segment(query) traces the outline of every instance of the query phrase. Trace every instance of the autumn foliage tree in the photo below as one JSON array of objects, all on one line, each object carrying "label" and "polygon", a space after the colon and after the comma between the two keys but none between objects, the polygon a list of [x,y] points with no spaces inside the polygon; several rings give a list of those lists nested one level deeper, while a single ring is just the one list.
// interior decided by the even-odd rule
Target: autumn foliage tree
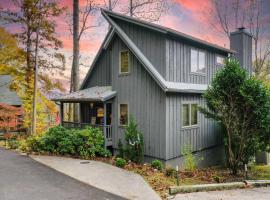
[{"label": "autumn foliage tree", "polygon": [[[4,29],[0,27],[0,74],[8,74],[12,76],[12,81],[10,84],[10,89],[16,92],[22,100],[22,105],[24,113],[23,115],[22,126],[28,129],[31,125],[32,101],[32,88],[27,87],[26,74],[26,59],[25,52],[19,46],[17,41],[15,37],[14,37]],[[57,88],[61,90],[63,89],[60,83],[56,81],[51,80],[48,76],[43,74],[40,78],[40,87],[38,91],[37,112],[37,132],[41,132],[47,128],[48,128],[47,119],[50,116],[55,116],[57,112],[57,107],[54,102],[51,101],[46,98],[45,94],[54,89]]]},{"label": "autumn foliage tree", "polygon": [[22,109],[19,107],[15,107],[4,103],[0,103],[0,130],[2,130],[6,133],[9,133],[9,131],[16,130],[21,123],[20,119],[19,118],[22,114]]},{"label": "autumn foliage tree", "polygon": [[[39,103],[44,100],[40,99],[43,94],[36,92],[37,85],[34,77],[36,66],[40,69],[38,76],[43,77],[45,71],[55,75],[55,71],[62,72],[65,67],[65,57],[58,51],[62,47],[62,43],[58,38],[56,31],[56,18],[60,16],[65,9],[58,5],[57,1],[37,0],[12,0],[14,9],[0,9],[0,20],[2,24],[9,25],[14,25],[17,27],[15,35],[23,52],[23,60],[20,64],[19,70],[13,67],[10,59],[9,62],[11,65],[10,69],[15,70],[14,75],[16,78],[20,79],[20,83],[17,85],[20,87],[24,104],[24,109],[26,110],[24,119],[35,119],[31,115],[35,116],[34,113],[38,112],[38,107],[35,102]],[[36,123],[25,123],[25,125],[35,127]],[[21,80],[22,76],[25,80]],[[37,102],[33,100],[37,98]],[[7,72],[7,69],[3,70]]]},{"label": "autumn foliage tree", "polygon": [[210,87],[206,91],[203,96],[206,102],[207,108],[200,108],[206,117],[214,119],[218,122],[225,128],[224,141],[227,157],[228,165],[233,174],[237,174],[240,167],[249,162],[256,152],[261,151],[269,150],[270,140],[270,91],[262,82],[253,77],[249,77],[246,71],[240,66],[238,61],[232,59],[225,61],[225,67],[218,71]]}]

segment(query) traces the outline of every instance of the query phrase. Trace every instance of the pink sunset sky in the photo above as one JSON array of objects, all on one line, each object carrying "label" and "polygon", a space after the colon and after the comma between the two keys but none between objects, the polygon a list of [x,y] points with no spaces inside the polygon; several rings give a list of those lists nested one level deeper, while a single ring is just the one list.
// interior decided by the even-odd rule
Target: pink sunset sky
[{"label": "pink sunset sky", "polygon": [[[175,29],[182,32],[218,45],[229,48],[228,40],[225,34],[213,28],[211,24],[213,20],[210,12],[213,8],[212,0],[168,0],[172,5],[168,12],[161,17],[158,24]],[[82,80],[89,69],[92,61],[98,50],[100,45],[104,38],[108,29],[107,24],[101,16],[99,10],[96,15],[92,17],[88,21],[89,24],[95,24],[99,21],[102,21],[101,26],[93,28],[85,33],[82,38],[80,44],[82,61],[85,66],[81,66],[81,78]],[[67,66],[64,77],[61,77],[66,83],[69,79],[71,66],[72,46],[72,37],[69,31],[66,21],[63,16],[57,20],[57,28],[56,30],[59,37],[63,42],[64,45],[63,52],[66,56],[67,60]],[[270,0],[262,0],[262,22],[265,29],[265,34],[269,36],[267,41],[270,41]],[[58,0],[61,6],[65,6],[72,12],[72,0]],[[5,8],[12,8],[12,0],[0,0],[0,7]],[[122,9],[122,5],[127,5],[127,0],[119,0],[113,11],[120,12]],[[85,0],[80,0],[80,7],[85,6]],[[13,27],[7,27],[8,30],[13,33],[15,28]],[[103,5],[105,0],[97,0],[97,2]],[[244,4],[240,6],[245,6],[245,1],[240,1]],[[230,4],[231,0],[226,1]]]}]

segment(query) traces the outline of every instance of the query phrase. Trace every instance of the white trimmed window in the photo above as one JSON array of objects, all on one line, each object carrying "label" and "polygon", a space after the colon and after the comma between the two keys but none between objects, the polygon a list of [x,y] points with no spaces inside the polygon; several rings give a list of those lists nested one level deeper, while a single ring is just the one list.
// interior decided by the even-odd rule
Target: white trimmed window
[{"label": "white trimmed window", "polygon": [[128,104],[119,104],[119,124],[120,126],[124,126],[128,125]]},{"label": "white trimmed window", "polygon": [[120,51],[120,55],[119,58],[120,56],[119,72],[121,74],[125,74],[129,73],[129,51],[127,50],[125,51]]},{"label": "white trimmed window", "polygon": [[224,62],[225,58],[221,56],[216,56],[216,64],[222,66],[224,65]]},{"label": "white trimmed window", "polygon": [[193,104],[182,104],[182,127],[186,127],[193,126],[198,124],[198,106],[199,105],[191,103]]},{"label": "white trimmed window", "polygon": [[195,49],[191,49],[191,72],[196,73],[204,73],[202,74],[206,73],[206,61],[205,56],[206,58],[205,52]]}]

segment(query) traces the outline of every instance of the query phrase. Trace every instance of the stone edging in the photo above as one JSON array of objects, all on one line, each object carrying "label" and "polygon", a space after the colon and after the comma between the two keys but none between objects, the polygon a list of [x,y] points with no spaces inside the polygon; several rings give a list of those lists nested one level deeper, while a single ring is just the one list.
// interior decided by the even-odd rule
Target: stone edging
[{"label": "stone edging", "polygon": [[270,180],[255,180],[253,181],[249,180],[245,180],[247,181],[239,182],[224,183],[210,184],[191,185],[187,186],[171,186],[169,189],[170,196],[178,193],[186,193],[195,192],[206,191],[223,190],[238,189],[252,187],[257,187],[270,186]]}]

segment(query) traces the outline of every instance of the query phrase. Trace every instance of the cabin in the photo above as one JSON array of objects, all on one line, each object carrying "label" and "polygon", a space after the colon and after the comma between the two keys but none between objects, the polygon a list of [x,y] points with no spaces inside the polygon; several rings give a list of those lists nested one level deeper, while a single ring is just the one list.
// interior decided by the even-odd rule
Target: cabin
[{"label": "cabin", "polygon": [[[133,116],[144,136],[144,151],[146,160],[158,159],[169,165],[174,166],[183,163],[183,153],[187,147],[191,149],[195,156],[202,157],[198,165],[203,166],[215,165],[224,162],[224,151],[220,127],[213,121],[204,117],[198,110],[198,106],[204,106],[203,93],[207,88],[216,73],[223,65],[224,58],[232,56],[237,58],[250,74],[252,73],[252,36],[241,27],[230,35],[230,49],[224,48],[168,28],[102,9],[101,13],[111,26],[85,78],[82,83],[79,91],[61,96],[53,100],[60,101],[61,109],[61,124],[66,127],[80,128],[89,125],[102,128],[106,139],[105,146],[116,152],[119,139],[124,140],[124,132],[130,117]],[[64,112],[69,103],[78,105],[80,113],[79,119],[75,121],[67,121]]]}]

